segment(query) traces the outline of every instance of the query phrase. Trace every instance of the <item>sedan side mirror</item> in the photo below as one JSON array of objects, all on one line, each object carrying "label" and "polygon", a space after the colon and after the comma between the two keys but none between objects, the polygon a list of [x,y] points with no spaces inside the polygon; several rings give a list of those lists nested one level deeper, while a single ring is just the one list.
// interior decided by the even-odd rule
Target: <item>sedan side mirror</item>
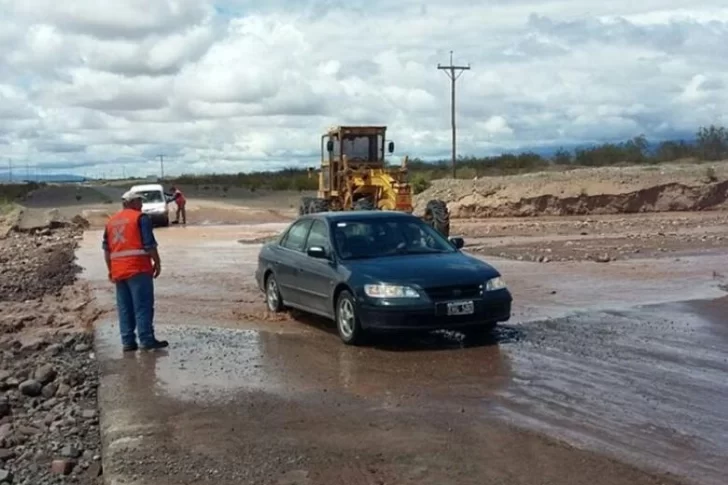
[{"label": "sedan side mirror", "polygon": [[326,250],[322,247],[318,246],[312,246],[307,249],[307,255],[310,257],[318,259],[327,259],[328,257]]},{"label": "sedan side mirror", "polygon": [[464,239],[461,237],[453,237],[449,239],[451,243],[455,246],[456,249],[461,249],[465,246]]},{"label": "sedan side mirror", "polygon": [[389,153],[393,153],[395,149],[395,145],[393,141],[390,141],[388,145],[388,151]]}]

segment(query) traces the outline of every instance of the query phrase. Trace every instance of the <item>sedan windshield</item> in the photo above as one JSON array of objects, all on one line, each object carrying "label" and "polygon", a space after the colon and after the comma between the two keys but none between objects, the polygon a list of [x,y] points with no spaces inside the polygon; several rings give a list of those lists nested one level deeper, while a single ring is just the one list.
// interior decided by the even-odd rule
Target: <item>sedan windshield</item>
[{"label": "sedan windshield", "polygon": [[425,254],[448,253],[454,252],[455,248],[438,232],[428,225],[418,220],[410,220],[398,218],[385,219],[358,220],[334,222],[333,232],[336,249],[342,259],[357,259],[382,257],[411,254]]}]

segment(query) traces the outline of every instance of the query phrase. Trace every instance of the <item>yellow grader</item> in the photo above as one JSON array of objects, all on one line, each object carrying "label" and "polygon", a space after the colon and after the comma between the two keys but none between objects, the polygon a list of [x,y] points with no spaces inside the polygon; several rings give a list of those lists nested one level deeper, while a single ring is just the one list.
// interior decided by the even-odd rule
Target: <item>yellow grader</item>
[{"label": "yellow grader", "polygon": [[[392,210],[413,213],[411,186],[407,179],[407,156],[403,158],[401,166],[389,169],[385,165],[385,146],[389,154],[394,153],[394,142],[386,140],[386,126],[338,126],[330,129],[321,138],[321,165],[318,172],[318,197],[303,197],[299,207],[299,215],[318,212],[352,210]],[[426,206],[423,220],[449,238],[449,214],[446,204],[440,200],[430,200]],[[309,177],[315,169],[309,167]]]}]

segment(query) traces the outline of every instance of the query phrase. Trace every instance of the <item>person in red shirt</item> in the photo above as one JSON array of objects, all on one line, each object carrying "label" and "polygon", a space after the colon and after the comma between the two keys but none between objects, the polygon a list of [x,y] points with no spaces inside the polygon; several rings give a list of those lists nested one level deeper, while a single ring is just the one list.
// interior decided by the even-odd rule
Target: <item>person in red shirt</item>
[{"label": "person in red shirt", "polygon": [[186,224],[186,200],[183,194],[180,190],[173,186],[171,187],[172,199],[175,203],[177,207],[176,214],[176,219],[172,222],[175,224],[179,224],[180,214],[182,217],[182,224]]},{"label": "person in red shirt", "polygon": [[[142,213],[142,195],[137,193],[127,192],[122,197],[123,209],[111,217],[106,225],[103,237],[103,247],[109,280],[115,284],[118,317],[122,343],[124,351],[137,351],[140,343],[142,349],[147,350],[166,348],[169,342],[157,340],[154,333],[153,321],[154,313],[154,280],[161,272],[161,262],[149,217]],[[135,336],[138,331],[139,345]]]}]

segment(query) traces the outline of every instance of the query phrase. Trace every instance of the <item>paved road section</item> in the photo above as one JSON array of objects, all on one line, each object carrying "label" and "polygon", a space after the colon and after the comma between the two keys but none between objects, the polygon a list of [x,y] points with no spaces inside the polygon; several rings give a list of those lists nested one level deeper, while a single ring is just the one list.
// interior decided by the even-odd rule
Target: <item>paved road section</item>
[{"label": "paved road section", "polygon": [[[246,243],[276,232],[281,224],[251,226],[170,228],[158,231],[165,268],[157,284],[159,334],[173,343],[168,352],[126,355],[120,352],[114,313],[102,317],[97,329],[97,352],[102,368],[100,393],[106,473],[112,483],[161,484],[211,483],[312,484],[657,484],[692,483],[706,485],[725,484],[728,452],[728,350],[727,303],[712,274],[725,258],[717,255],[672,260],[538,265],[524,262],[493,260],[509,281],[516,300],[514,321],[498,330],[490,341],[466,347],[457,333],[378,341],[368,349],[342,346],[329,324],[310,317],[268,316],[252,279],[258,245]],[[78,256],[102,306],[114,309],[99,248],[100,233],[88,232]]]}]

